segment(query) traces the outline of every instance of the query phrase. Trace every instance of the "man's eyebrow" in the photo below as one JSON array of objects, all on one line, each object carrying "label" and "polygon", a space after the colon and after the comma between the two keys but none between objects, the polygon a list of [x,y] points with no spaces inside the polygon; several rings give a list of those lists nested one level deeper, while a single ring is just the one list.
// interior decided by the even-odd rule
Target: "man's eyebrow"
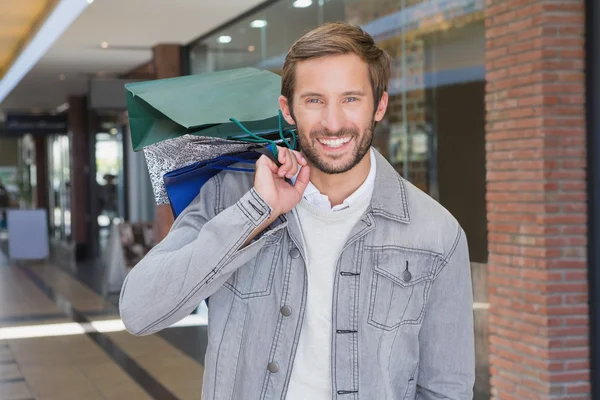
[{"label": "man's eyebrow", "polygon": [[347,91],[343,93],[343,96],[364,96],[365,94],[363,91],[359,90],[350,90],[352,91]]},{"label": "man's eyebrow", "polygon": [[304,92],[300,94],[301,99],[302,98],[309,97],[317,97],[322,96],[322,94],[317,92]]},{"label": "man's eyebrow", "polygon": [[[346,91],[341,94],[344,96],[365,96],[364,92],[360,90],[349,90],[351,91]],[[300,94],[301,99],[302,98],[309,97],[317,97],[322,96],[322,94],[318,92],[304,92]]]}]

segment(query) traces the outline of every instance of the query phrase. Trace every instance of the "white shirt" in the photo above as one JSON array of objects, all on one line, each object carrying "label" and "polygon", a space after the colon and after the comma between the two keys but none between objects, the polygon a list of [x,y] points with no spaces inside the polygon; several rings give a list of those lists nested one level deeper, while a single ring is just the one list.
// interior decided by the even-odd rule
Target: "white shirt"
[{"label": "white shirt", "polygon": [[294,362],[286,400],[330,400],[332,395],[331,362],[333,289],[337,262],[353,228],[369,206],[374,186],[376,168],[374,154],[371,150],[371,169],[364,183],[340,205],[332,208],[328,198],[320,193],[314,185],[310,184],[300,203],[294,210],[302,232],[306,257],[307,289],[307,304],[302,329]]}]

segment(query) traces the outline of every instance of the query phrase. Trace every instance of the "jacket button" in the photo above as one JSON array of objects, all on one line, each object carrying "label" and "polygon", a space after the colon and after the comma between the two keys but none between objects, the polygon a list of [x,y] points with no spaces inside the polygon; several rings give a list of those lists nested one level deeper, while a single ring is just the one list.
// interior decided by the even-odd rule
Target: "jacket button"
[{"label": "jacket button", "polygon": [[294,259],[296,259],[300,257],[300,251],[296,248],[295,248],[290,251],[290,256]]},{"label": "jacket button", "polygon": [[270,364],[269,362],[268,368],[269,372],[273,373],[277,373],[279,370],[279,365],[275,362],[271,362]]},{"label": "jacket button", "polygon": [[281,308],[281,314],[286,317],[291,315],[292,314],[292,310],[291,307],[286,305]]}]

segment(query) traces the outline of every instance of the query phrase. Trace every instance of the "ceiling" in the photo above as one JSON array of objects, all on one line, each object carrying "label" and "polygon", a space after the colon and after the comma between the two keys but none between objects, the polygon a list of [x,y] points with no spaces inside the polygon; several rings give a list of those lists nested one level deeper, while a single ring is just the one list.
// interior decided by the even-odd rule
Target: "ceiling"
[{"label": "ceiling", "polygon": [[0,6],[0,77],[2,77],[22,47],[28,40],[39,24],[46,16],[48,11],[54,4],[56,0],[3,0]]},{"label": "ceiling", "polygon": [[[200,0],[95,0],[61,36],[0,105],[0,112],[17,110],[33,112],[52,111],[65,102],[68,96],[85,94],[90,77],[101,75],[109,76],[124,73],[150,60],[153,46],[160,43],[171,43],[186,44],[204,33],[208,32],[259,4],[264,0],[222,0],[218,1]],[[0,66],[5,47],[4,32],[22,32],[28,30],[22,26],[31,26],[31,19],[27,20],[23,15],[32,11],[43,9],[44,0],[1,0],[0,5]],[[18,24],[11,22],[4,25],[4,15],[13,15]],[[102,48],[101,42],[108,42],[108,48]]]}]

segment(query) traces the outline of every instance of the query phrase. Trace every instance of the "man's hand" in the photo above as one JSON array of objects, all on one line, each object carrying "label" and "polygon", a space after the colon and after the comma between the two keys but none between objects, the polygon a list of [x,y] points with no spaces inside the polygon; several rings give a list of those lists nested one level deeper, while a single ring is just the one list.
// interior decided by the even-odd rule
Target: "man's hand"
[{"label": "man's hand", "polygon": [[[309,182],[310,171],[306,161],[301,153],[287,149],[288,148],[278,147],[278,159],[281,164],[280,168],[270,159],[263,154],[256,163],[256,169],[254,181],[254,187],[259,194],[269,205],[274,210],[270,220],[274,220],[281,215],[286,213],[295,207],[301,200],[304,192]],[[300,165],[302,167],[293,186],[285,180],[295,176]]]}]

